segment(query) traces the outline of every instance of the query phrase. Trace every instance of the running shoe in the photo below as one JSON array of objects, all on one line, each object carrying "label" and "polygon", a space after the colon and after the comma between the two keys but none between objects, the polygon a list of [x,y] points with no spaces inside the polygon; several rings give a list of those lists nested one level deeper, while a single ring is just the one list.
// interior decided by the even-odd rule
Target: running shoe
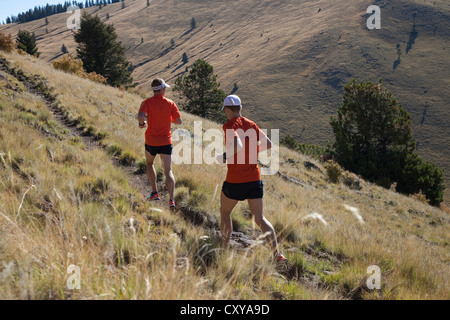
[{"label": "running shoe", "polygon": [[171,207],[169,208],[175,208],[176,207],[175,202],[174,200],[170,200],[169,206]]},{"label": "running shoe", "polygon": [[158,192],[152,192],[147,198],[147,200],[151,201],[160,200],[160,197]]},{"label": "running shoe", "polygon": [[276,256],[275,260],[277,263],[286,262],[287,262],[287,258],[285,256],[280,253]]}]

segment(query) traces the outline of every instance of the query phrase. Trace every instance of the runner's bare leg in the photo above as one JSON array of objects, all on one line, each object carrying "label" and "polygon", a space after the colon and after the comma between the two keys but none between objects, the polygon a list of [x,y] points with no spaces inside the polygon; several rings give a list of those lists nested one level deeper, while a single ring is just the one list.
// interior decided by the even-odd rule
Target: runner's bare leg
[{"label": "runner's bare leg", "polygon": [[157,156],[152,156],[147,150],[145,154],[146,156],[146,161],[147,175],[151,184],[152,192],[156,192],[157,190],[157,186],[156,181],[157,177],[155,168],[154,167],[154,161],[156,157]]},{"label": "runner's bare leg", "polygon": [[221,216],[221,220],[220,227],[222,235],[222,243],[223,247],[227,247],[229,243],[233,229],[232,224],[231,213],[234,208],[239,201],[231,199],[227,197],[222,191],[221,196],[221,206],[220,210]]},{"label": "runner's bare leg", "polygon": [[264,234],[268,233],[268,241],[270,245],[274,252],[274,253],[278,253],[278,246],[275,231],[272,225],[263,215],[263,199],[262,198],[258,199],[248,199],[249,208],[253,216],[254,216],[255,222],[260,228],[263,233]]},{"label": "runner's bare leg", "polygon": [[167,187],[170,199],[168,200],[173,200],[174,198],[175,184],[175,178],[172,171],[172,156],[170,155],[160,154],[163,165],[164,172],[166,179],[166,187]]}]

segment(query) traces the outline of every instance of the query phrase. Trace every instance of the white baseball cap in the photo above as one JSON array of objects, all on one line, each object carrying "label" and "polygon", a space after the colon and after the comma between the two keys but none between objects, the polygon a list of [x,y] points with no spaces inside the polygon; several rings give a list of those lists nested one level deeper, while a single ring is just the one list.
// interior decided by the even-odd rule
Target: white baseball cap
[{"label": "white baseball cap", "polygon": [[221,110],[223,111],[226,106],[241,106],[241,99],[236,95],[230,95],[226,97],[224,101],[223,106]]},{"label": "white baseball cap", "polygon": [[153,92],[154,91],[158,91],[164,88],[170,88],[170,85],[166,84],[164,80],[160,79],[162,83],[161,85],[156,87],[152,87]]}]

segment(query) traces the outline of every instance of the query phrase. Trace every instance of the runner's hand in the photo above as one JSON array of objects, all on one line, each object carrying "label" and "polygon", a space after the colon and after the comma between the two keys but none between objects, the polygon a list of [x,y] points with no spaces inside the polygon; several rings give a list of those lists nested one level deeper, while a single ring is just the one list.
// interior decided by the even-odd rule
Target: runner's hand
[{"label": "runner's hand", "polygon": [[143,124],[140,124],[139,122],[139,128],[143,129],[144,128],[146,127],[147,123],[145,120]]},{"label": "runner's hand", "polygon": [[225,163],[223,154],[216,153],[216,159],[219,164],[225,164],[226,162]]}]

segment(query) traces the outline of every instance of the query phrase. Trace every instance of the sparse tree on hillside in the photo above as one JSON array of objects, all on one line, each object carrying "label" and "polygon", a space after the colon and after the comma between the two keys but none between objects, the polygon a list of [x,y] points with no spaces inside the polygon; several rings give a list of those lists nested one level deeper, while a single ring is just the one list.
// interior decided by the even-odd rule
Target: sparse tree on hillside
[{"label": "sparse tree on hillside", "polygon": [[368,82],[358,83],[354,80],[346,85],[343,100],[337,112],[337,118],[331,117],[331,124],[336,138],[334,148],[338,162],[346,169],[361,175],[366,179],[387,188],[394,182],[398,182],[397,191],[410,194],[422,191],[434,205],[442,201],[441,191],[445,188],[442,184],[442,172],[432,164],[424,163],[414,152],[416,144],[412,139],[411,116],[392,95],[392,93],[384,88],[381,80],[379,85]]},{"label": "sparse tree on hillside", "polygon": [[150,5],[150,0],[147,0],[147,7],[151,6]]},{"label": "sparse tree on hillside", "polygon": [[85,68],[88,73],[95,72],[107,78],[108,84],[115,86],[128,86],[133,82],[129,69],[130,63],[126,58],[125,49],[117,39],[117,35],[113,24],[104,24],[98,16],[91,16],[86,13],[82,14],[80,30],[74,36],[75,42],[78,44],[77,51],[78,58],[82,60]]},{"label": "sparse tree on hillside", "polygon": [[68,52],[68,50],[66,46],[65,45],[64,43],[61,48],[61,52],[64,54],[67,54]]},{"label": "sparse tree on hillside", "polygon": [[185,51],[182,56],[182,61],[185,65],[188,61],[188,57]]},{"label": "sparse tree on hillside", "polygon": [[197,27],[197,23],[194,17],[193,17],[191,21],[191,29],[195,29]]},{"label": "sparse tree on hillside", "polygon": [[221,107],[226,95],[220,88],[220,84],[216,81],[218,76],[213,74],[213,67],[203,60],[198,59],[192,66],[189,73],[185,76],[181,76],[176,79],[174,87],[174,91],[178,92],[180,96],[185,102],[180,105],[187,112],[218,122],[222,122],[225,118],[224,114],[221,113]]},{"label": "sparse tree on hillside", "polygon": [[376,181],[386,187],[390,187],[391,181],[396,181],[398,177],[392,176],[392,172],[398,173],[404,164],[407,154],[414,150],[414,145],[411,141],[412,137],[411,124],[411,117],[392,95],[389,91],[385,90],[382,84],[378,85],[369,82],[358,83],[354,80],[345,86],[345,93],[341,104],[337,112],[337,118],[332,117],[331,122],[336,139],[335,146],[339,163],[345,168],[351,171],[362,174],[371,181]]},{"label": "sparse tree on hillside", "polygon": [[418,37],[418,33],[415,22],[414,21],[412,28],[411,33],[410,31],[410,36],[407,43],[406,49],[406,53],[407,55],[412,48],[414,44],[417,37]]},{"label": "sparse tree on hillside", "polygon": [[16,40],[17,46],[20,49],[31,55],[38,57],[40,56],[40,54],[37,47],[35,34],[24,30],[19,30],[18,35]]}]

